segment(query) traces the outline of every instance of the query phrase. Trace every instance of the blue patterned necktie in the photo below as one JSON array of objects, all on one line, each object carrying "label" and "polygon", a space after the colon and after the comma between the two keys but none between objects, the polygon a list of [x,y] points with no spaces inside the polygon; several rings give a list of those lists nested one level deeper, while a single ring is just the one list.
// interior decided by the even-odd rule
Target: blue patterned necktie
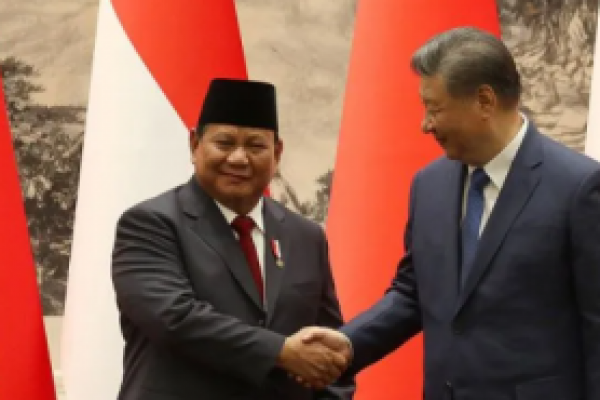
[{"label": "blue patterned necktie", "polygon": [[490,180],[485,171],[481,168],[477,168],[472,173],[469,188],[467,194],[467,204],[462,226],[462,260],[461,281],[462,287],[467,279],[471,270],[477,248],[479,237],[479,233],[484,207],[484,189]]}]

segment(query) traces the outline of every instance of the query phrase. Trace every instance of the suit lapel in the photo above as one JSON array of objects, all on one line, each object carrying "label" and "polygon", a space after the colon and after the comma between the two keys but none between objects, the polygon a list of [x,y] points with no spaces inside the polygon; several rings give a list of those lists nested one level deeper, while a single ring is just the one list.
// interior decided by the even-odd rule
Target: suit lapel
[{"label": "suit lapel", "polygon": [[542,161],[542,153],[537,130],[531,125],[513,162],[496,203],[480,239],[477,252],[471,272],[466,281],[465,286],[461,293],[457,307],[457,313],[461,309],[491,264],[495,255],[500,248],[510,228],[531,197],[540,180],[540,171],[538,167]]},{"label": "suit lapel", "polygon": [[[289,237],[285,234],[284,225],[284,219],[285,215],[283,211],[273,203],[270,199],[266,198],[264,204],[264,208],[263,212],[265,224],[265,276],[267,307],[267,325],[271,322],[282,283],[284,274],[288,263],[287,255],[289,254]],[[281,261],[278,265],[272,246],[273,241],[278,241]]]},{"label": "suit lapel", "polygon": [[244,254],[241,248],[225,218],[212,199],[207,195],[193,177],[189,183],[182,188],[181,195],[181,200],[184,212],[192,219],[190,227],[195,233],[219,254],[243,290],[258,308],[262,308],[262,303],[259,298],[259,294],[253,279]]},{"label": "suit lapel", "polygon": [[447,293],[452,301],[456,301],[458,294],[458,287],[460,267],[459,263],[460,259],[459,246],[460,218],[462,210],[462,197],[464,181],[466,170],[460,162],[449,161],[452,163],[447,170],[448,174],[444,176],[438,187],[443,195],[447,200],[444,207],[448,207],[442,215],[443,221],[434,222],[439,226],[438,231],[441,239],[440,242],[444,244],[444,258],[447,262],[448,268],[442,278],[443,282],[450,282],[451,284],[442,286],[451,290]]}]

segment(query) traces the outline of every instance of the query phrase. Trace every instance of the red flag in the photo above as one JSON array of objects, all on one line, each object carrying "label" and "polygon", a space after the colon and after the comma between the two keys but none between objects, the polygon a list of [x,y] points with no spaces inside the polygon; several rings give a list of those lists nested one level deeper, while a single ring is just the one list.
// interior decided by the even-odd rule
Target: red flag
[{"label": "red flag", "polygon": [[[442,153],[434,141],[419,131],[423,111],[418,94],[418,79],[410,69],[410,58],[413,52],[433,35],[457,26],[472,25],[500,34],[495,0],[457,0],[450,3],[445,0],[367,0],[359,3],[355,25],[354,40],[349,69],[327,227],[336,282],[346,318],[354,316],[379,300],[390,283],[403,252],[403,236],[408,208],[408,194],[410,182],[416,171]],[[359,375],[357,399],[397,399],[416,400],[422,398],[422,345],[419,337],[376,365]]]},{"label": "red flag", "polygon": [[215,77],[227,77],[243,79],[247,76],[245,62],[234,2],[230,0],[209,2],[185,0],[154,2],[149,6],[145,0],[111,0],[114,11],[138,54],[182,120],[189,126],[195,126],[206,90],[211,79]]},{"label": "red flag", "polygon": [[3,274],[0,278],[0,314],[2,318],[2,327],[0,331],[0,399],[29,400],[55,400],[54,386],[42,316],[40,298],[36,277],[35,264],[32,255],[23,203],[4,98],[2,82],[0,77],[0,181],[2,185],[2,195],[0,195],[0,208],[3,212],[2,225],[0,232],[0,253],[2,257]]}]

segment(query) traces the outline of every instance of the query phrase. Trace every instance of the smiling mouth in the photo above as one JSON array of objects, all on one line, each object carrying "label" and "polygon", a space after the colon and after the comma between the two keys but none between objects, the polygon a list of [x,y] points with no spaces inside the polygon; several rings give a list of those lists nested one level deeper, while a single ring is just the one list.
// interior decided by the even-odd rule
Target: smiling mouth
[{"label": "smiling mouth", "polygon": [[237,174],[225,172],[222,172],[222,175],[227,176],[225,177],[232,178],[238,180],[248,180],[252,177],[248,175]]}]

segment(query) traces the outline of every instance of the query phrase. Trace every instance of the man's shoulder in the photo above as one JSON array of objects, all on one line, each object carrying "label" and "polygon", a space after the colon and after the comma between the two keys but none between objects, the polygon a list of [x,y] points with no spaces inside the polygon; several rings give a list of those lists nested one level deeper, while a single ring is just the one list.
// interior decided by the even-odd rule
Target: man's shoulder
[{"label": "man's shoulder", "polygon": [[445,174],[449,168],[455,167],[459,162],[451,160],[446,156],[442,155],[427,164],[423,167],[417,171],[414,177],[420,176],[427,177],[431,177],[435,176],[439,174]]},{"label": "man's shoulder", "polygon": [[538,137],[543,146],[544,158],[544,166],[550,170],[550,172],[558,178],[562,177],[571,178],[586,176],[595,171],[600,170],[600,163],[587,155],[568,146],[547,135],[539,132]]},{"label": "man's shoulder", "polygon": [[179,185],[171,188],[146,199],[140,201],[130,206],[123,211],[120,219],[127,218],[133,218],[152,215],[169,218],[174,218],[178,213],[178,194],[183,185]]},{"label": "man's shoulder", "polygon": [[270,197],[266,197],[265,201],[267,205],[271,210],[271,211],[281,215],[285,221],[285,226],[296,231],[302,232],[304,234],[309,234],[322,235],[323,229],[320,224],[295,211],[292,211],[276,200]]},{"label": "man's shoulder", "polygon": [[422,171],[433,171],[440,170],[457,163],[457,161],[450,160],[446,155],[442,155],[432,161],[423,167]]}]

